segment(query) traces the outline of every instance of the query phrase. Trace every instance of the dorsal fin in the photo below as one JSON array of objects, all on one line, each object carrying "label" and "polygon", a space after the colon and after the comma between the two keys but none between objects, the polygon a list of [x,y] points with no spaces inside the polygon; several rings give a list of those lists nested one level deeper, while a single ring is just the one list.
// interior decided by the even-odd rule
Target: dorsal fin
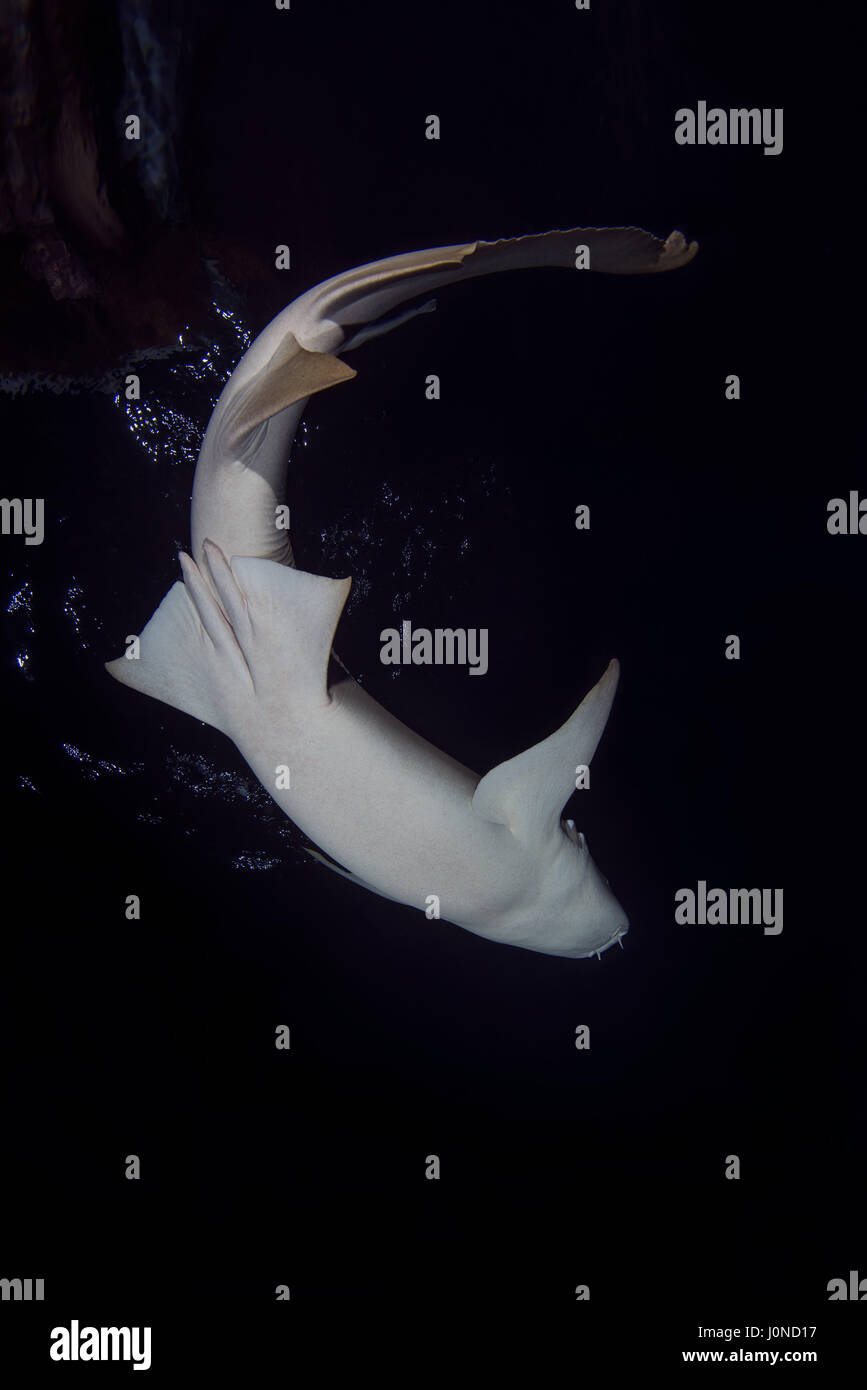
[{"label": "dorsal fin", "polygon": [[546,739],[489,771],[478,784],[473,799],[473,810],[484,819],[507,825],[520,838],[546,837],[557,826],[562,809],[575,787],[576,766],[589,764],[604,731],[618,682],[620,664],[612,659],[603,675],[562,727]]}]

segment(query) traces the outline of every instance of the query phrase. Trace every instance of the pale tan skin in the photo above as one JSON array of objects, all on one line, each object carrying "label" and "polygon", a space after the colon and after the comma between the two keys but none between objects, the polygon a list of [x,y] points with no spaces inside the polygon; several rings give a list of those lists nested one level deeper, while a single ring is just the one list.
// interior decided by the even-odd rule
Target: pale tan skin
[{"label": "pale tan skin", "polygon": [[[592,268],[628,274],[673,268],[688,261],[696,251],[676,233],[664,244],[636,229],[574,229],[500,243],[474,243],[392,258],[339,276],[294,301],[255,341],[228,382],[212,417],[197,465],[192,508],[193,557],[181,556],[185,583],[175,585],[141,635],[141,659],[107,664],[116,678],[213,724],[232,739],[267,791],[307,836],[364,886],[423,912],[436,894],[440,917],[485,937],[552,955],[580,957],[604,951],[628,930],[628,920],[590,857],[585,841],[559,813],[572,791],[576,764],[589,764],[607,721],[619,674],[615,661],[560,731],[481,778],[404,726],[350,679],[327,686],[328,658],[350,580],[329,580],[294,569],[288,537],[274,528],[274,508],[283,501],[289,448],[309,394],[355,375],[334,353],[348,334],[344,325],[368,322],[405,300],[457,279],[519,266],[571,264],[576,244],[590,245]],[[289,767],[290,788],[276,787],[279,767]]]}]

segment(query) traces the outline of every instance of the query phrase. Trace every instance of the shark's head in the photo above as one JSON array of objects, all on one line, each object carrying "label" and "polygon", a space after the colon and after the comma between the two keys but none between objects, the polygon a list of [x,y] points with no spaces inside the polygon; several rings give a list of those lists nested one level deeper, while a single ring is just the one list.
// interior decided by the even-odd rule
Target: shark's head
[{"label": "shark's head", "polygon": [[503,942],[554,956],[578,959],[599,955],[617,942],[629,931],[629,920],[612,892],[608,881],[593,861],[584,835],[576,830],[574,821],[563,819],[550,829],[545,839],[522,840],[520,834],[514,836],[525,856],[532,861],[533,869],[527,876],[526,895],[502,916],[497,938]]},{"label": "shark's head", "polygon": [[629,920],[593,860],[584,837],[562,813],[562,809],[578,785],[587,786],[586,772],[607,720],[618,681],[619,664],[613,661],[567,722],[547,739],[490,771],[479,783],[472,802],[477,813],[507,827],[532,866],[527,875],[526,897],[508,913],[501,940],[552,955],[580,958],[593,956],[609,948],[628,931]]},{"label": "shark's head", "polygon": [[629,931],[629,922],[626,914],[612,892],[608,881],[595,864],[583,834],[577,831],[573,820],[562,819],[557,832],[550,863],[546,864],[539,908],[547,920],[550,953],[575,958],[583,958],[599,954],[620,940]]}]

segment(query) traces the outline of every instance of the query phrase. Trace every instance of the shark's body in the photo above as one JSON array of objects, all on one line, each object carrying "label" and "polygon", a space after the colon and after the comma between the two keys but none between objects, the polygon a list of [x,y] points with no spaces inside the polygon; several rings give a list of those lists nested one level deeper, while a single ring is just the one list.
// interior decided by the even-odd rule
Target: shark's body
[{"label": "shark's body", "polygon": [[327,685],[332,637],[351,584],[298,571],[285,532],[274,525],[283,499],[289,449],[309,394],[355,375],[335,354],[394,324],[353,331],[404,301],[454,280],[528,265],[574,265],[577,246],[589,246],[590,268],[617,273],[653,272],[686,263],[696,251],[676,232],[664,244],[639,229],[576,229],[496,243],[474,243],[391,258],[341,275],[296,300],[266,328],[242,359],[219,398],[201,450],[193,489],[193,558],[181,556],[184,582],[175,584],[141,634],[139,660],[114,660],[107,667],[119,680],[208,722],[231,737],[268,792],[308,837],[344,866],[346,876],[381,894],[495,940],[558,956],[581,957],[601,952],[626,933],[628,921],[571,822],[560,821],[579,764],[589,764],[607,720],[619,675],[614,661],[561,730],[480,778],[396,720],[350,678]]}]

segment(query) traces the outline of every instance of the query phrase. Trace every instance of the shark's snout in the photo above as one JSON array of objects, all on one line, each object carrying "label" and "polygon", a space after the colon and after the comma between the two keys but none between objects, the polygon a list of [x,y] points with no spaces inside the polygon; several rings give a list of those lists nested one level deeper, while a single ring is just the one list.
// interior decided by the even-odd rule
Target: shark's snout
[{"label": "shark's snout", "polygon": [[628,923],[623,925],[601,946],[595,950],[587,953],[588,956],[595,955],[600,958],[601,953],[609,949],[614,945],[619,943],[623,950],[623,945],[622,938],[628,934],[629,927]]}]

